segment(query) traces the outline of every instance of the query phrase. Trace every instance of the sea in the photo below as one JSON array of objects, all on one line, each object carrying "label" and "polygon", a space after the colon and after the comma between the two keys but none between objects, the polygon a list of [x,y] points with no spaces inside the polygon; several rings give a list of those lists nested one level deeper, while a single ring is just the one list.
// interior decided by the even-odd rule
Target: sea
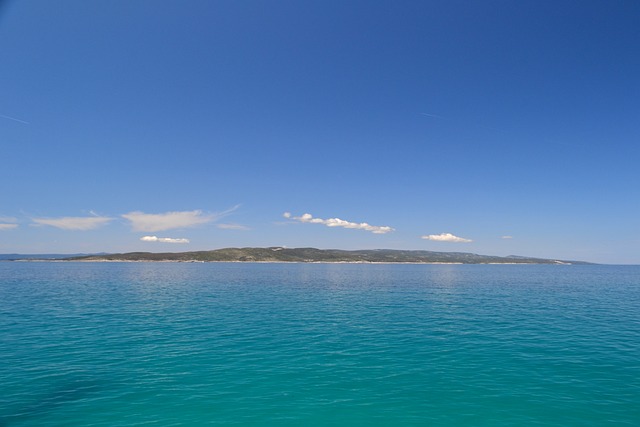
[{"label": "sea", "polygon": [[580,265],[463,265],[369,264],[0,262],[0,426],[461,426],[640,426],[640,266]]}]

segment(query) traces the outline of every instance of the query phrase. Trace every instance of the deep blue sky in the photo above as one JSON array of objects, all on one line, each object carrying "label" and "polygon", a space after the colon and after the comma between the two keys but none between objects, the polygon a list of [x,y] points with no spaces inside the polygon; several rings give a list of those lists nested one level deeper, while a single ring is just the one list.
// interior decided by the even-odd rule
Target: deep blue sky
[{"label": "deep blue sky", "polygon": [[[640,1],[601,1],[227,1],[33,0],[6,2],[0,12],[0,252],[184,251],[236,246],[311,246],[323,248],[400,248],[522,255],[616,263],[640,263]],[[471,242],[433,240],[446,233]],[[141,237],[188,239],[181,244]]]}]

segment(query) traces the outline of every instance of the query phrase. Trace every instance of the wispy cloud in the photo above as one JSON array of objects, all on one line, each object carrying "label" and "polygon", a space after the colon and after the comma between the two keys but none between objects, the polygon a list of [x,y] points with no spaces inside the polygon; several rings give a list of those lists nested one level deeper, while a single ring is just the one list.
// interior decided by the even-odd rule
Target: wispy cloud
[{"label": "wispy cloud", "polygon": [[514,236],[506,235],[501,237],[503,239],[512,239],[513,237]]},{"label": "wispy cloud", "polygon": [[11,217],[0,217],[0,231],[14,229],[18,227],[17,220],[17,218]]},{"label": "wispy cloud", "polygon": [[134,231],[153,232],[181,228],[186,228],[204,224],[213,221],[216,217],[212,214],[206,214],[199,210],[192,211],[171,212],[156,214],[148,214],[143,212],[135,211],[121,216],[129,221]]},{"label": "wispy cloud", "polygon": [[26,121],[9,116],[1,114],[0,113],[0,118],[4,118],[5,119],[10,120],[24,124],[29,125],[30,123]]},{"label": "wispy cloud", "polygon": [[201,210],[185,211],[177,211],[155,214],[150,214],[139,211],[131,212],[121,216],[129,221],[133,231],[152,232],[163,231],[172,229],[187,228],[205,224],[217,220],[228,215],[240,207],[240,205],[235,206],[222,212],[212,213],[205,213]]},{"label": "wispy cloud", "polygon": [[442,116],[434,114],[424,113],[422,113],[420,114],[428,117],[437,118],[439,119],[444,118]]},{"label": "wispy cloud", "polygon": [[295,220],[304,223],[322,224],[329,227],[341,227],[351,229],[358,229],[368,231],[377,234],[384,234],[395,230],[391,227],[387,226],[374,226],[364,222],[360,223],[351,222],[337,218],[331,218],[327,219],[315,218],[310,214],[306,213],[298,217],[293,216],[288,211],[283,214],[284,218]]},{"label": "wispy cloud", "polygon": [[165,237],[149,236],[145,236],[140,238],[141,241],[148,242],[172,243],[181,244],[186,244],[191,242],[188,239],[184,238],[171,238]]},{"label": "wispy cloud", "polygon": [[422,239],[434,241],[444,242],[463,243],[467,243],[472,242],[472,240],[456,236],[450,233],[443,233],[435,235],[425,235],[421,236]]},{"label": "wispy cloud", "polygon": [[215,225],[219,228],[227,230],[250,230],[250,228],[246,226],[239,224],[232,224],[223,223]]},{"label": "wispy cloud", "polygon": [[66,230],[78,230],[82,231],[91,230],[105,225],[112,221],[114,218],[99,216],[93,216],[91,217],[71,217],[49,218],[32,218],[33,223],[40,226],[44,225]]}]

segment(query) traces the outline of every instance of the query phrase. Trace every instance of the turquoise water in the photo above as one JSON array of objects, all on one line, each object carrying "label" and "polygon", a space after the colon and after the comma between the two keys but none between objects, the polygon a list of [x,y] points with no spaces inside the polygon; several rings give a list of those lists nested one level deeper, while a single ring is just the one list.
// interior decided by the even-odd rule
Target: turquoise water
[{"label": "turquoise water", "polygon": [[202,426],[640,426],[640,266],[595,266],[274,264],[90,263],[18,263],[0,262],[0,426]]}]

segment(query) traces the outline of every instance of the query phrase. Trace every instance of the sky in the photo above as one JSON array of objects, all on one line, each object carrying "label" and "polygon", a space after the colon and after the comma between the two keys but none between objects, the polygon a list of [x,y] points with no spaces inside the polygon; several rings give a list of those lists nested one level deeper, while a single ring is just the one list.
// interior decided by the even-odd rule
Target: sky
[{"label": "sky", "polygon": [[506,0],[298,1],[29,0],[0,2],[0,253],[176,252],[234,247],[286,246],[349,249],[414,249],[526,256],[640,265],[640,2],[635,0],[569,1]]}]

